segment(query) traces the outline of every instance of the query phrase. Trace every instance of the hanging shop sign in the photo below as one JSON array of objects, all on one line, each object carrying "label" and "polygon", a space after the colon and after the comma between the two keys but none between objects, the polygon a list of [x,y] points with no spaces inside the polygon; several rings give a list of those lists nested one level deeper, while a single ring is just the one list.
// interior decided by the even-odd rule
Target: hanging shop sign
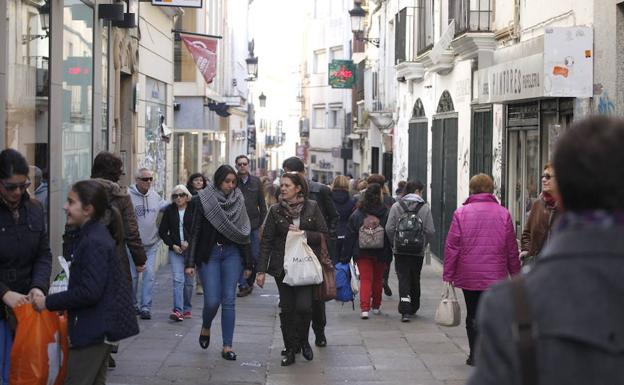
[{"label": "hanging shop sign", "polygon": [[172,6],[177,7],[198,8],[202,8],[202,0],[151,0],[153,6]]},{"label": "hanging shop sign", "polygon": [[355,73],[356,69],[353,61],[347,60],[333,60],[329,65],[329,69],[328,73],[329,79],[328,81],[330,86],[333,88],[344,89],[349,89],[354,87],[355,81]]},{"label": "hanging shop sign", "polygon": [[[559,28],[547,28],[544,37],[544,52],[504,62],[478,71],[478,99],[480,103],[494,103],[544,97],[591,97],[593,90],[593,30],[589,27],[563,27]],[[519,44],[517,50],[522,50],[523,46]]]},{"label": "hanging shop sign", "polygon": [[204,78],[207,84],[211,83],[216,75],[217,57],[217,44],[218,38],[204,35],[184,33],[180,32],[179,34],[181,39],[192,56],[195,62],[197,67]]}]

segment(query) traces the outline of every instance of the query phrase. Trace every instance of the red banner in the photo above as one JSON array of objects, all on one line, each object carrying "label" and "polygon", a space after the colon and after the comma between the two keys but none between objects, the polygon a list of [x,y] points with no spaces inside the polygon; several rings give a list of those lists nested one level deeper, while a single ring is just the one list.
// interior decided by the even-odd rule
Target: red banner
[{"label": "red banner", "polygon": [[217,40],[219,39],[209,37],[180,33],[180,37],[191,54],[198,68],[208,85],[213,81],[216,74],[217,58],[216,49],[217,51]]}]

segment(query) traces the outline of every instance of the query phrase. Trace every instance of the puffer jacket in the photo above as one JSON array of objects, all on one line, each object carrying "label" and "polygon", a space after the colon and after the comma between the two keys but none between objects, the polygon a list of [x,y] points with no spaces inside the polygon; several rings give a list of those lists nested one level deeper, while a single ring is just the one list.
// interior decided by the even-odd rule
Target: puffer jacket
[{"label": "puffer jacket", "polygon": [[[273,205],[270,209],[264,224],[260,255],[258,259],[257,270],[260,273],[267,273],[276,278],[281,278],[285,275],[283,267],[284,263],[285,245],[290,223],[293,224],[292,218],[283,207],[278,204]],[[332,264],[323,255],[321,251],[321,233],[327,237],[328,229],[318,204],[314,200],[307,199],[301,212],[299,228],[306,232],[307,242],[314,252],[316,256],[320,257],[321,264]]]},{"label": "puffer jacket", "polygon": [[349,219],[355,208],[356,203],[355,199],[351,197],[348,191],[341,190],[332,191],[332,199],[336,207],[339,217],[337,224],[336,231],[337,236],[344,236],[346,233],[347,224]]},{"label": "puffer jacket", "polygon": [[511,216],[508,210],[500,205],[493,194],[482,193],[470,196],[461,207],[455,211],[449,232],[447,237],[445,250],[443,280],[447,282],[451,282],[458,288],[477,291],[485,290],[494,283],[511,275],[517,274],[520,270],[520,265],[518,247],[513,227]]}]

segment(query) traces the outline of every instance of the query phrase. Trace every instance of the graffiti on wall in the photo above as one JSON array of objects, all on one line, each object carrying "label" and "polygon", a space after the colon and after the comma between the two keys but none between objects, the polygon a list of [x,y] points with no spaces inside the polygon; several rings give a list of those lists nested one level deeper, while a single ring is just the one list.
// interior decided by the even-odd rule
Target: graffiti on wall
[{"label": "graffiti on wall", "polygon": [[615,114],[615,105],[611,100],[609,96],[608,91],[604,90],[598,98],[598,113],[601,115],[610,116]]}]

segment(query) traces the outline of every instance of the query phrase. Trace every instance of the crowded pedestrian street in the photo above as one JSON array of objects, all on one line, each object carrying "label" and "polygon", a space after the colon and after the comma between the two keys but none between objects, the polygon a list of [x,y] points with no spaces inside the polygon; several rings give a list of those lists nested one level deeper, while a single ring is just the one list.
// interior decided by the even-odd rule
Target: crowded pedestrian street
[{"label": "crowded pedestrian street", "polygon": [[[296,363],[289,367],[280,367],[280,352],[283,348],[278,315],[278,296],[276,286],[272,280],[267,282],[264,289],[255,288],[251,295],[237,299],[234,347],[238,355],[237,361],[227,362],[220,357],[221,325],[213,325],[215,343],[206,350],[201,349],[197,341],[201,326],[202,297],[195,294],[193,300],[193,318],[179,323],[169,320],[171,288],[170,266],[164,266],[159,270],[154,291],[154,306],[151,320],[140,320],[141,334],[123,341],[115,358],[118,367],[109,372],[108,384],[115,385],[209,384],[214,385],[324,385],[345,384],[390,385],[402,384],[419,385],[463,385],[473,369],[465,364],[468,348],[464,326],[447,328],[435,325],[434,315],[442,287],[440,264],[432,260],[432,264],[423,268],[421,309],[412,321],[403,324],[397,311],[398,296],[396,274],[390,274],[390,285],[394,293],[392,297],[384,296],[380,315],[373,315],[367,320],[360,319],[356,297],[356,310],[348,303],[343,304],[332,301],[327,304],[327,346],[323,348],[314,347],[315,359],[308,362],[298,355]],[[221,318],[217,315],[215,323]]]}]

